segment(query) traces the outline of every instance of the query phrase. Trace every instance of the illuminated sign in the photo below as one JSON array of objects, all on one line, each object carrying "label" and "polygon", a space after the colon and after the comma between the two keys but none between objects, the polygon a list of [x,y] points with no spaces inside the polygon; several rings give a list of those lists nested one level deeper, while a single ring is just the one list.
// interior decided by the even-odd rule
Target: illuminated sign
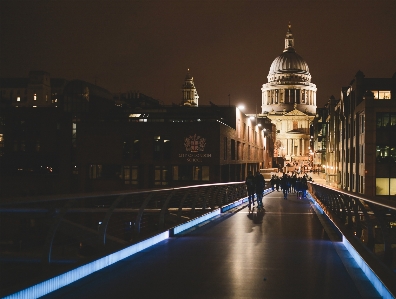
[{"label": "illuminated sign", "polygon": [[206,145],[206,139],[196,135],[195,133],[193,136],[186,137],[185,140],[184,145],[186,149],[186,151],[194,153],[194,152],[203,151]]},{"label": "illuminated sign", "polygon": [[200,136],[196,136],[198,135],[196,134],[188,136],[184,139],[184,143],[185,149],[187,153],[179,154],[179,158],[186,158],[187,162],[203,162],[202,158],[211,158],[211,154],[207,153],[200,153],[198,152],[203,152],[205,149],[206,143],[206,139]]}]

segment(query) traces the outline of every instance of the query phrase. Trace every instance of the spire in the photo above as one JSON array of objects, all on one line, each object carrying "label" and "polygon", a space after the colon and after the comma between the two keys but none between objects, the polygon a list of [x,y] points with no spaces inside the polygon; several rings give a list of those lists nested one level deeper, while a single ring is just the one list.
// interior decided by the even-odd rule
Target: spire
[{"label": "spire", "polygon": [[291,24],[289,20],[288,28],[285,39],[285,47],[284,52],[289,51],[294,51],[294,40],[291,29]]}]

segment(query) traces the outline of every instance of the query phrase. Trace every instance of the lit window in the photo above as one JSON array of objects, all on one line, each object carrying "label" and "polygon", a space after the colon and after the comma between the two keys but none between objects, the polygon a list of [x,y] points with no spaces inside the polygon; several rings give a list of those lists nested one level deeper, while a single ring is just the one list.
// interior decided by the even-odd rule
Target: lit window
[{"label": "lit window", "polygon": [[138,167],[136,166],[123,166],[123,169],[124,183],[130,185],[138,185]]},{"label": "lit window", "polygon": [[18,96],[17,99],[18,102],[20,102],[20,96]]},{"label": "lit window", "polygon": [[392,195],[396,194],[396,178],[376,178],[376,195]]},{"label": "lit window", "polygon": [[373,96],[374,94],[374,99],[378,100],[379,99],[389,99],[391,98],[391,94],[390,91],[384,91],[372,90]]},{"label": "lit window", "polygon": [[102,165],[90,165],[89,170],[89,178],[92,179],[97,179],[102,177]]},{"label": "lit window", "polygon": [[165,166],[155,166],[154,169],[154,185],[168,185],[168,177],[169,173],[167,167]]},{"label": "lit window", "polygon": [[37,99],[37,95],[35,93],[33,98],[35,102]]},{"label": "lit window", "polygon": [[202,166],[202,181],[209,181],[209,166]]},{"label": "lit window", "polygon": [[0,156],[3,156],[4,152],[4,139],[3,134],[0,134]]}]

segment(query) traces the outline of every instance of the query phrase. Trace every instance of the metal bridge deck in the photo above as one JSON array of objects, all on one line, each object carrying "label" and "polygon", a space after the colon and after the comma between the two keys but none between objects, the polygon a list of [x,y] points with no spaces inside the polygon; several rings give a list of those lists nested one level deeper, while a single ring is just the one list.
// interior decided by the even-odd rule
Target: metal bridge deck
[{"label": "metal bridge deck", "polygon": [[281,192],[274,191],[263,198],[266,211],[262,219],[252,219],[247,208],[223,214],[210,222],[173,237],[46,296],[43,298],[209,298],[349,298],[365,298],[369,296],[362,296],[338,255],[336,250],[307,199],[297,199],[294,193],[290,194],[288,200],[284,200]]}]

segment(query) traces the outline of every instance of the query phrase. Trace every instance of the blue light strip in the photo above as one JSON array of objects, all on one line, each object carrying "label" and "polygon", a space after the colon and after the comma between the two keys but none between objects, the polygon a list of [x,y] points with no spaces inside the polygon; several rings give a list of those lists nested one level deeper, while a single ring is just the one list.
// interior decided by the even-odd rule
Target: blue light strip
[{"label": "blue light strip", "polygon": [[320,214],[324,214],[324,212],[322,208],[314,199],[308,191],[306,195],[307,197],[315,206]]},{"label": "blue light strip", "polygon": [[76,281],[84,277],[102,269],[123,259],[147,248],[157,243],[169,238],[169,230],[160,234],[111,254],[65,273],[32,286],[3,298],[6,299],[29,299],[38,298]]},{"label": "blue light strip", "polygon": [[226,205],[222,207],[221,208],[221,212],[223,213],[227,211],[248,201],[248,197],[244,197],[246,198],[243,198],[230,204]]},{"label": "blue light strip", "polygon": [[[230,204],[226,205],[222,207],[221,208],[221,212],[223,213],[233,208],[246,202],[248,202],[248,197],[245,197]],[[271,188],[270,188],[264,190],[263,195],[264,196],[273,191],[272,190]],[[256,198],[256,194],[254,194],[255,199]]]},{"label": "blue light strip", "polygon": [[343,244],[356,262],[361,269],[378,292],[380,294],[381,298],[388,299],[395,299],[386,287],[374,272],[355,249],[347,239],[346,239],[343,234],[343,238],[342,242]]},{"label": "blue light strip", "polygon": [[[389,291],[386,287],[374,272],[355,249],[352,245],[342,233],[340,230],[340,232],[342,235],[342,242],[345,247],[348,251],[359,267],[363,272],[374,287],[378,292],[382,298],[387,299],[394,299],[393,295]],[[315,206],[322,215],[324,212],[320,205],[316,201],[308,192],[307,195],[308,198]]]},{"label": "blue light strip", "polygon": [[[121,260],[147,248],[160,242],[168,238],[170,234],[177,234],[183,231],[201,223],[243,203],[248,201],[248,197],[245,197],[221,208],[212,211],[192,220],[177,226],[167,231],[116,252],[104,257],[55,277],[47,280],[5,297],[2,299],[31,299],[40,297],[48,294],[87,276]],[[264,190],[264,195],[268,193],[270,189]]]},{"label": "blue light strip", "polygon": [[173,234],[177,234],[196,225],[205,221],[220,214],[221,213],[221,209],[217,209],[200,217],[194,219],[182,224],[177,226],[172,229]]}]

